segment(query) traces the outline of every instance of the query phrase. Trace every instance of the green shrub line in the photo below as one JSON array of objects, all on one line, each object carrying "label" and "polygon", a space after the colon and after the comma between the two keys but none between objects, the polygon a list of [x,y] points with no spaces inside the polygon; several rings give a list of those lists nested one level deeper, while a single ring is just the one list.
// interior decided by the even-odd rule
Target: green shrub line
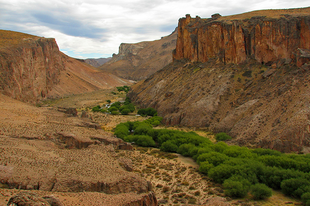
[{"label": "green shrub line", "polygon": [[208,139],[199,135],[194,132],[184,132],[176,130],[160,129],[152,128],[161,122],[162,118],[157,115],[142,122],[131,122],[121,123],[116,126],[114,135],[128,142],[134,142],[138,145],[148,147],[159,147],[161,151],[178,153],[184,156],[193,158],[199,165],[199,171],[213,179],[214,182],[222,184],[226,195],[234,198],[243,197],[249,193],[252,195],[253,199],[264,199],[270,197],[272,193],[270,187],[276,190],[280,190],[286,195],[301,199],[306,205],[310,205],[310,154],[303,155],[301,154],[285,154],[275,150],[258,148],[254,149],[234,145],[230,146],[226,144],[223,140],[227,140],[225,133],[220,133],[218,142],[214,143]]},{"label": "green shrub line", "polygon": [[[110,113],[113,115],[119,115],[117,114],[127,115],[130,113],[135,111],[135,107],[131,102],[130,98],[126,97],[124,103],[118,102],[120,101],[112,103],[109,108],[105,109],[105,105],[102,106],[98,105],[92,108],[92,111],[95,112]],[[107,103],[111,104],[111,100],[107,100]]]}]

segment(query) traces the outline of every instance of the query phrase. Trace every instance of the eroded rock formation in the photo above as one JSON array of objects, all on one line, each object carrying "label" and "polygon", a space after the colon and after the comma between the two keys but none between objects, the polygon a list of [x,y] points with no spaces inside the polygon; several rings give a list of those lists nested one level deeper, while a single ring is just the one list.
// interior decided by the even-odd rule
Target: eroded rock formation
[{"label": "eroded rock formation", "polygon": [[[291,10],[272,10],[252,12],[240,15],[207,19],[193,18],[188,17],[180,19],[177,46],[174,55],[174,62],[156,73],[144,81],[132,86],[129,96],[142,107],[153,107],[158,110],[158,114],[164,118],[163,122],[168,125],[174,125],[205,128],[217,132],[226,132],[233,136],[233,143],[243,145],[275,149],[285,152],[297,151],[309,152],[310,144],[310,129],[309,90],[310,62],[309,54],[310,38],[310,8]],[[263,15],[267,17],[254,17]]]},{"label": "eroded rock formation", "polygon": [[151,75],[165,66],[172,62],[172,50],[175,49],[177,34],[175,30],[170,36],[163,37],[159,40],[144,42],[137,43],[133,44],[122,43],[119,48],[119,53],[113,55],[112,59],[108,62],[100,67],[99,68],[103,70],[111,73],[123,78],[133,80],[138,80],[145,79]]},{"label": "eroded rock formation", "polygon": [[[240,19],[217,17],[218,18],[201,19],[200,17],[192,18],[188,14],[186,17],[179,20],[178,31],[178,35],[176,48],[174,55],[174,60],[187,59],[193,62],[206,62],[210,60],[215,60],[222,63],[227,64],[231,63],[236,64],[244,63],[247,59],[255,59],[258,63],[268,64],[277,63],[278,66],[288,61],[293,61],[297,64],[300,64],[296,53],[299,48],[306,49],[310,49],[310,15],[297,15],[295,13],[283,10],[283,13],[278,17],[271,14],[270,17],[262,12],[261,13],[262,16],[256,16],[255,12],[249,17]],[[307,12],[308,8],[302,12]]]},{"label": "eroded rock formation", "polygon": [[59,97],[70,94],[74,94],[108,88],[128,84],[128,81],[123,80],[109,73],[98,71],[84,63],[69,57],[60,52],[55,40],[51,38],[44,38],[11,31],[0,30],[0,92],[16,99],[26,102],[33,102],[50,97]]}]

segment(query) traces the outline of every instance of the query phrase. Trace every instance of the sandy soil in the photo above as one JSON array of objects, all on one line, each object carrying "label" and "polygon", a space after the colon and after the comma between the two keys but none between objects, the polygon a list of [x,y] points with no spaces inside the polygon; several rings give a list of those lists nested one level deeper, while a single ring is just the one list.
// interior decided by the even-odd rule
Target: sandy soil
[{"label": "sandy soil", "polygon": [[[56,174],[65,176],[76,177],[80,180],[91,180],[111,182],[123,175],[127,177],[143,178],[151,182],[152,186],[160,205],[203,205],[211,198],[224,196],[222,187],[198,172],[198,165],[190,158],[161,152],[157,149],[142,148],[138,147],[134,151],[115,150],[110,147],[95,145],[82,149],[66,149],[65,143],[53,140],[54,134],[60,132],[69,132],[86,139],[93,135],[106,135],[106,131],[78,126],[86,119],[68,116],[55,110],[59,105],[70,107],[81,102],[85,105],[84,109],[99,101],[104,102],[111,97],[102,91],[102,99],[97,98],[95,94],[77,96],[70,98],[64,98],[61,103],[57,102],[51,107],[35,107],[12,99],[2,95],[0,97],[0,138],[1,142],[0,151],[0,166],[15,166],[20,173],[15,178],[27,177],[31,179],[38,179],[47,174]],[[142,196],[134,193],[125,193],[110,195],[97,191],[61,192],[56,190],[52,192],[37,190],[32,190],[42,196],[52,194],[60,199],[64,205],[121,205],[125,202],[137,200]],[[284,196],[278,192],[274,192],[274,196],[265,201],[252,201],[250,197],[240,200],[232,200],[228,198],[228,203],[232,205],[283,205],[291,203],[296,205],[301,202]],[[89,118],[106,128],[112,128],[120,122],[142,120],[135,116],[114,116],[98,113],[89,112]],[[21,189],[8,189],[6,184],[0,184],[0,206],[5,206],[11,196],[18,193]],[[120,158],[126,158],[132,160],[133,172],[128,172],[121,168],[118,162]],[[201,135],[210,135],[206,132],[199,131]],[[26,185],[31,190],[31,180]],[[51,173],[43,173],[46,168]]]}]

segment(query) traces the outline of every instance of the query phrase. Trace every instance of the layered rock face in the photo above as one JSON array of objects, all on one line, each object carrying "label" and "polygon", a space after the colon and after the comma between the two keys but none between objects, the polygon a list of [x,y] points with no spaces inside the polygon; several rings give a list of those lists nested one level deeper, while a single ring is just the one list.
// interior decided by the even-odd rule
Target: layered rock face
[{"label": "layered rock face", "polygon": [[142,42],[133,44],[122,43],[119,48],[119,53],[113,55],[112,59],[108,62],[100,67],[99,68],[103,70],[111,73],[123,78],[133,80],[138,80],[145,79],[151,75],[165,66],[172,62],[172,56],[171,54],[176,44],[177,33],[175,30],[171,35],[164,37],[159,40],[146,42]]},{"label": "layered rock face", "polygon": [[[198,127],[216,132],[228,132],[233,138],[232,143],[243,145],[275,149],[285,152],[299,151],[310,152],[310,139],[309,80],[310,68],[309,49],[310,35],[309,8],[304,9],[260,11],[228,17],[220,17],[216,19],[192,19],[188,16],[184,19],[180,19],[178,40],[176,50],[174,54],[174,62],[143,81],[133,86],[129,96],[142,107],[153,107],[157,109],[165,124],[192,127]],[[254,16],[263,14],[267,17],[252,18]],[[267,20],[272,16],[276,18]]]},{"label": "layered rock face", "polygon": [[[174,60],[187,59],[193,62],[206,62],[214,59],[221,63],[230,64],[228,63],[239,64],[244,62],[249,58],[254,59],[258,62],[263,64],[278,63],[278,65],[286,61],[292,60],[301,66],[295,54],[298,48],[306,49],[310,49],[310,15],[297,15],[289,10],[283,10],[279,17],[271,14],[270,17],[263,12],[259,13],[255,12],[246,18],[231,18],[216,16],[209,19],[200,19],[200,17],[192,18],[188,15],[186,17],[179,20],[177,45],[174,54]],[[309,8],[301,10],[305,13]]]},{"label": "layered rock face", "polygon": [[96,70],[86,64],[75,59],[71,58],[60,52],[55,40],[51,38],[44,38],[11,31],[0,30],[0,92],[19,100],[27,102],[34,102],[49,97],[58,97],[66,95],[92,91],[102,89],[128,84],[128,82],[108,73]]}]

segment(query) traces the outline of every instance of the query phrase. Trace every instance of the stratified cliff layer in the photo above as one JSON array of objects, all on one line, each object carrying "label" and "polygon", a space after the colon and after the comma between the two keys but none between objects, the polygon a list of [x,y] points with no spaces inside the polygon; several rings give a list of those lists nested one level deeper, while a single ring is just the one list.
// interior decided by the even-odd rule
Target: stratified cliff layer
[{"label": "stratified cliff layer", "polygon": [[119,48],[119,54],[113,55],[111,60],[100,67],[98,67],[104,71],[109,72],[118,76],[122,78],[133,80],[138,80],[145,79],[157,71],[161,69],[165,66],[172,62],[172,52],[176,45],[177,32],[175,30],[171,35],[164,37],[159,40],[130,44],[122,43]]},{"label": "stratified cliff layer", "polygon": [[297,60],[295,53],[298,48],[310,49],[310,8],[303,9],[259,11],[237,16],[226,17],[221,17],[218,15],[214,15],[213,18],[205,19],[201,19],[200,17],[192,18],[188,15],[186,17],[179,20],[177,45],[174,54],[174,59],[178,60],[183,59],[188,59],[194,62],[206,62],[210,60],[215,60],[227,64],[231,63],[238,64],[245,62],[248,59],[255,59],[258,63],[269,64],[276,63],[279,65],[287,61],[294,60],[300,67],[302,63]]},{"label": "stratified cliff layer", "polygon": [[0,92],[16,99],[28,102],[32,102],[49,97],[57,97],[66,95],[92,91],[122,85],[128,84],[128,81],[125,81],[111,74],[96,70],[90,66],[75,59],[71,58],[60,52],[55,40],[51,38],[44,38],[11,31],[0,30]]},{"label": "stratified cliff layer", "polygon": [[[205,128],[217,132],[228,132],[233,138],[233,143],[243,145],[275,149],[285,152],[297,151],[310,152],[310,111],[309,107],[310,56],[309,46],[310,38],[310,15],[305,16],[303,12],[310,10],[309,9],[283,10],[292,13],[290,17],[281,14],[282,10],[260,11],[253,14],[263,14],[268,17],[252,18],[252,13],[236,16],[211,19],[190,18],[180,19],[177,46],[174,56],[174,62],[143,81],[133,86],[129,96],[142,107],[153,107],[157,109],[160,116],[164,116],[164,124]],[[280,18],[271,19],[272,13],[276,13]],[[239,38],[234,34],[239,30]],[[228,36],[224,35],[226,31],[230,31]],[[247,39],[241,37],[247,33]],[[224,41],[226,37],[230,41]],[[248,46],[248,42],[253,42]]]}]

